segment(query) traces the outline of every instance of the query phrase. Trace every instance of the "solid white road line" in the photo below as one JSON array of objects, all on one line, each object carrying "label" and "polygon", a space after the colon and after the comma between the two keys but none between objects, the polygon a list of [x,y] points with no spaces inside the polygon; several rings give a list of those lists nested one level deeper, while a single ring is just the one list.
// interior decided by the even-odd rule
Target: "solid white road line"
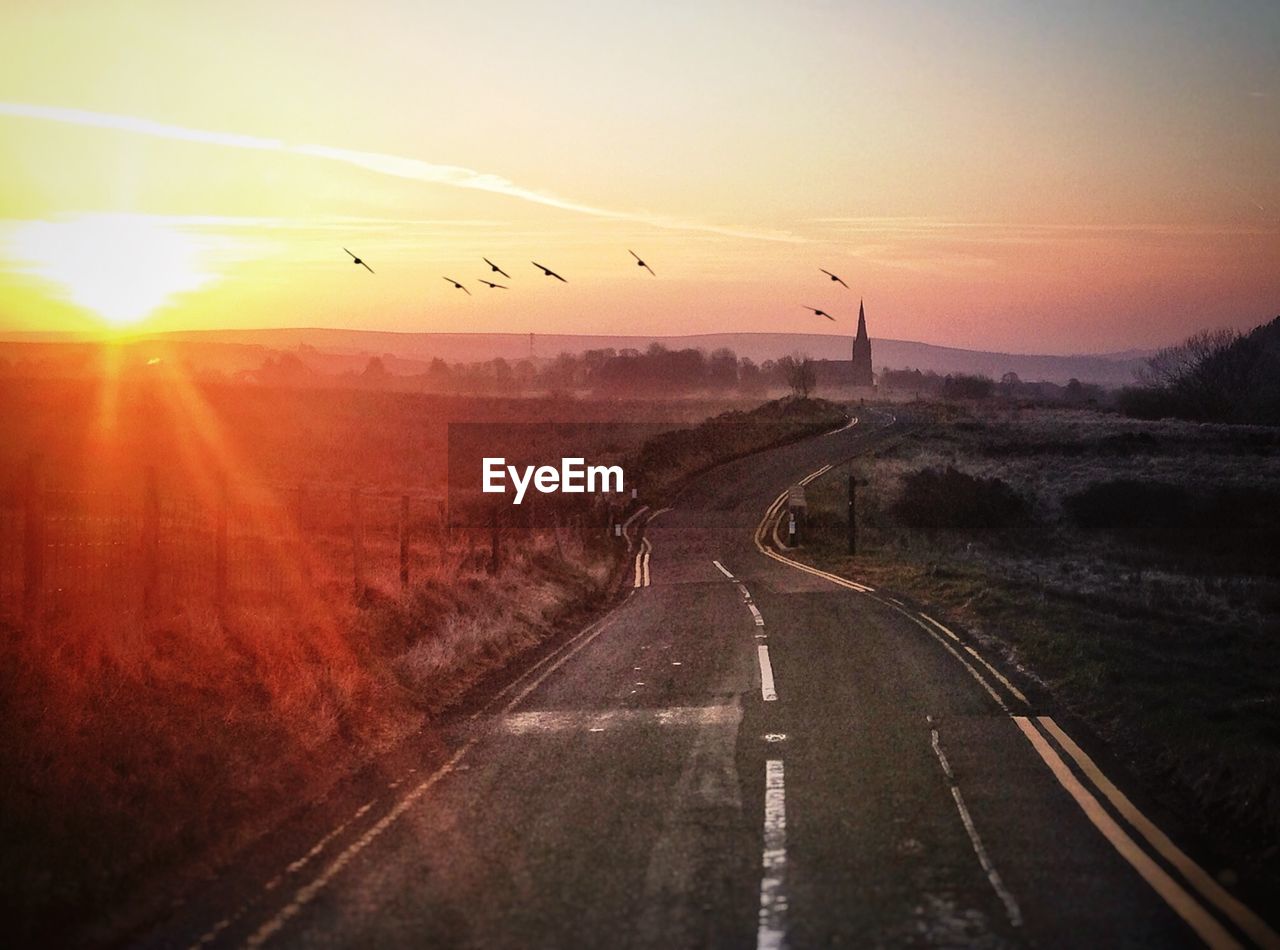
[{"label": "solid white road line", "polygon": [[777,696],[772,668],[767,645],[761,644],[757,646],[758,658],[761,674],[761,685],[762,697],[764,701],[777,701]]},{"label": "solid white road line", "polygon": [[931,730],[931,745],[941,765],[948,782],[952,796],[975,853],[988,879],[1004,906],[1009,920],[1012,926],[1019,927],[1022,923],[1022,914],[1015,898],[1005,885],[989,856],[966,805],[952,769],[941,746],[938,730],[935,728]]},{"label": "solid white road line", "polygon": [[785,946],[787,906],[787,897],[785,892],[786,850],[786,824],[784,768],[782,760],[767,760],[766,765],[765,805],[762,861],[763,873],[761,883],[757,938],[757,950],[780,950]]},{"label": "solid white road line", "polygon": [[1075,776],[1029,718],[1015,715],[1014,720],[1061,785],[1075,800],[1086,816],[1116,850],[1152,888],[1196,933],[1210,948],[1238,948],[1240,943],[1129,836]]}]

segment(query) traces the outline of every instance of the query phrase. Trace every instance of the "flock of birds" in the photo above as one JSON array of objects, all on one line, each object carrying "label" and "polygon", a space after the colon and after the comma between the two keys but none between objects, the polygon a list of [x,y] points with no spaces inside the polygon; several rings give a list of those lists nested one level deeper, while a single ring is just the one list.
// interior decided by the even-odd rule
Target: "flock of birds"
[{"label": "flock of birds", "polygon": [[[541,271],[543,275],[567,283],[567,279],[546,266],[535,261],[529,262]],[[486,257],[481,257],[493,273],[499,274],[508,280],[512,279],[510,274]],[[352,259],[353,265],[362,266],[372,274],[376,272],[360,257],[345,247],[343,249]],[[646,269],[652,276],[657,276],[652,268],[633,250],[628,249],[637,266]],[[471,292],[463,283],[451,277],[442,276],[443,280],[470,296]],[[507,285],[478,277],[477,281],[490,289],[510,289]],[[831,280],[848,289],[848,285],[837,275],[823,268],[818,269]],[[834,322],[835,318],[823,309],[807,306],[801,307]]]}]

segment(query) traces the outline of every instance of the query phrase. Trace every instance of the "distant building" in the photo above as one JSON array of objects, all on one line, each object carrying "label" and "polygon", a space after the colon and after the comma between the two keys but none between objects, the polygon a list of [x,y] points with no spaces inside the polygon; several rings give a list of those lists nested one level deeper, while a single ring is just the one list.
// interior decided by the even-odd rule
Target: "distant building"
[{"label": "distant building", "polygon": [[861,300],[857,330],[852,346],[852,384],[857,387],[873,387],[875,383],[872,365],[871,348],[866,326],[865,314]]}]

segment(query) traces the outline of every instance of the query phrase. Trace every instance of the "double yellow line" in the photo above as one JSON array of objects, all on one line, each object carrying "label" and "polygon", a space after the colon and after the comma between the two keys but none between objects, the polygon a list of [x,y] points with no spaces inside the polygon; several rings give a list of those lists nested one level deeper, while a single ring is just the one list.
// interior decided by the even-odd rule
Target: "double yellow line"
[{"label": "double yellow line", "polygon": [[[1031,716],[1031,703],[1017,687],[952,630],[924,612],[912,613],[903,603],[878,595],[874,588],[800,562],[767,545],[770,532],[777,543],[776,528],[788,494],[785,490],[769,506],[754,533],[754,544],[762,554],[789,567],[863,594],[912,621],[955,657],[1014,722],[1056,778],[1099,832],[1179,917],[1183,919],[1210,948],[1240,948],[1242,936],[1261,948],[1280,950],[1280,935],[1187,855],[1119,789],[1050,716]],[[807,485],[833,469],[830,463],[804,477],[798,484]],[[1212,907],[1237,929],[1238,937],[1208,908]],[[1059,749],[1075,764],[1075,771],[1062,759]],[[1109,803],[1111,812],[1099,801],[1099,795]],[[997,686],[978,668],[985,669]],[[1145,841],[1145,850],[1134,838]]]}]

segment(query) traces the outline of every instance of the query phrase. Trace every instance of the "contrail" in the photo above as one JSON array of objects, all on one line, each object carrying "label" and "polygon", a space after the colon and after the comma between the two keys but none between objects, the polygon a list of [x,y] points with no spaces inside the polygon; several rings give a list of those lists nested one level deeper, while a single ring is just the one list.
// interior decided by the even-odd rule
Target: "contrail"
[{"label": "contrail", "polygon": [[0,115],[127,132],[154,137],[234,148],[290,154],[338,162],[379,174],[425,183],[488,192],[584,215],[643,224],[664,229],[694,231],[744,239],[792,243],[808,243],[805,239],[783,231],[763,231],[698,223],[657,215],[600,208],[523,187],[504,177],[459,166],[437,164],[400,156],[310,144],[291,144],[279,139],[198,129],[132,116],[75,109],[0,101]]}]

